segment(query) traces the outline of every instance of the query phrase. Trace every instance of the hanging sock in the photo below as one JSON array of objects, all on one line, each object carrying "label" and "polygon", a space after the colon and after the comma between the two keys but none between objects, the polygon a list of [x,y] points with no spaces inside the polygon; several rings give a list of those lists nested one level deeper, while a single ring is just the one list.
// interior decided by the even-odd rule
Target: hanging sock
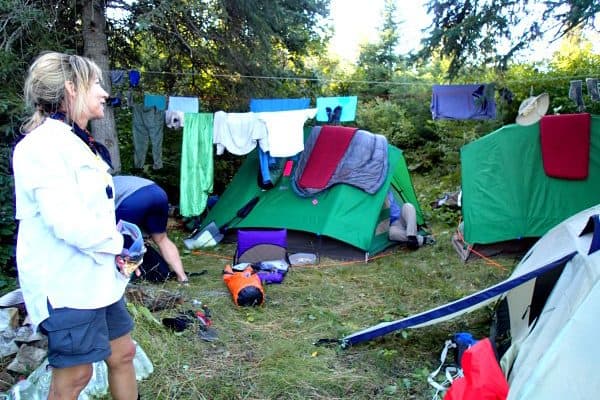
[{"label": "hanging sock", "polygon": [[500,96],[501,98],[509,104],[511,104],[514,99],[514,95],[512,91],[506,87],[499,90]]},{"label": "hanging sock", "polygon": [[598,88],[598,79],[594,78],[587,78],[586,81],[588,92],[593,102],[594,101],[600,101],[600,92]]},{"label": "hanging sock", "polygon": [[135,70],[131,70],[128,72],[129,84],[131,88],[133,88],[138,86],[140,81],[141,76],[139,71]]},{"label": "hanging sock", "polygon": [[579,112],[584,112],[585,108],[582,91],[582,80],[570,80],[569,98],[575,102],[577,106]]},{"label": "hanging sock", "polygon": [[333,123],[335,124],[339,124],[341,122],[342,106],[338,105],[333,110],[331,118]]}]

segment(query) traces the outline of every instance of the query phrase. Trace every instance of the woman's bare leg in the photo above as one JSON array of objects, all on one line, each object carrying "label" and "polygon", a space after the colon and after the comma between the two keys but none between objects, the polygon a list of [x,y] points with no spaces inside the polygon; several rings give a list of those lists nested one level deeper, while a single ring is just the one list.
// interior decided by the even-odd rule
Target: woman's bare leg
[{"label": "woman's bare leg", "polygon": [[111,341],[110,343],[112,353],[106,361],[108,368],[108,373],[109,389],[114,400],[136,400],[138,397],[137,385],[133,361],[136,352],[136,348],[135,344],[131,338],[130,334],[127,334]]},{"label": "woman's bare leg", "polygon": [[76,400],[91,378],[93,370],[92,364],[84,364],[76,366],[63,368],[54,368],[52,371],[52,377],[48,397],[49,400]]},{"label": "woman's bare leg", "polygon": [[155,233],[150,235],[158,247],[161,254],[170,267],[177,276],[178,281],[183,282],[188,280],[187,276],[184,270],[182,262],[179,251],[177,247],[168,237],[166,233]]}]

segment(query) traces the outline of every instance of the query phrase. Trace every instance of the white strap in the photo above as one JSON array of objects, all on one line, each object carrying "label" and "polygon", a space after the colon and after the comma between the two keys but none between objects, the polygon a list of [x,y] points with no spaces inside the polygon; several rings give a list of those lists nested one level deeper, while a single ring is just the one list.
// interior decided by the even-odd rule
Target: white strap
[{"label": "white strap", "polygon": [[445,370],[445,380],[440,383],[435,380],[435,378],[440,372],[445,362],[447,355],[449,349],[458,347],[452,340],[446,340],[444,347],[440,355],[440,365],[436,370],[429,374],[427,380],[430,385],[436,389],[436,391],[431,400],[441,400],[440,394],[444,392],[449,388],[453,381],[455,379],[464,375],[462,369],[454,366],[448,366]]},{"label": "white strap", "polygon": [[443,386],[436,382],[434,378],[439,374],[444,364],[449,349],[456,348],[456,344],[450,340],[446,340],[444,347],[440,355],[440,365],[436,370],[429,374],[428,379],[429,384],[438,390],[446,390],[446,387]]}]

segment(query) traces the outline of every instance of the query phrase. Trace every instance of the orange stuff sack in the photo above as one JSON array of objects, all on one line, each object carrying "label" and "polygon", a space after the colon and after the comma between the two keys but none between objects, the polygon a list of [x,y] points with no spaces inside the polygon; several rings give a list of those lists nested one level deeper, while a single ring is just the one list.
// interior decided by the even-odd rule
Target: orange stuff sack
[{"label": "orange stuff sack", "polygon": [[234,303],[239,306],[249,306],[262,305],[264,301],[264,290],[260,278],[255,272],[251,265],[249,266],[242,271],[233,271],[230,265],[227,264],[223,272],[223,280],[227,286],[233,298]]}]

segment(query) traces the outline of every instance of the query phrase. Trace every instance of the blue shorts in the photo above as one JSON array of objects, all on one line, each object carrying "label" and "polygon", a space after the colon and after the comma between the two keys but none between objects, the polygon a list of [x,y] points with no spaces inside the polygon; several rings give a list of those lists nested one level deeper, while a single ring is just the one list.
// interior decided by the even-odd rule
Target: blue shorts
[{"label": "blue shorts", "polygon": [[166,232],[169,208],[167,193],[155,183],[141,188],[137,190],[121,202],[116,210],[116,221],[121,219],[138,225],[142,230],[149,234],[160,233]]},{"label": "blue shorts", "polygon": [[55,368],[63,368],[92,363],[107,359],[111,354],[110,341],[125,335],[133,329],[134,324],[127,310],[124,299],[122,298],[114,304],[98,309],[87,310],[68,308],[60,308],[54,309],[48,304],[50,316],[40,324],[41,331],[48,336],[48,364]]}]

